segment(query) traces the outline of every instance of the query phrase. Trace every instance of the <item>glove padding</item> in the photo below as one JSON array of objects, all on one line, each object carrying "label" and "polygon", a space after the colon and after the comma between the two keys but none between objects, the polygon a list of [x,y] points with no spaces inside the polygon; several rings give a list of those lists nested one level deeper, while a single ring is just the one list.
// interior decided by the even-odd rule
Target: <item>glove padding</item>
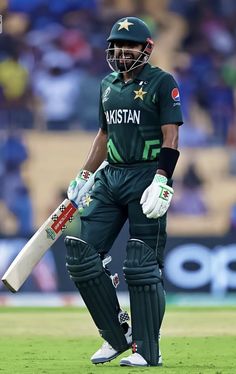
[{"label": "glove padding", "polygon": [[167,179],[164,175],[156,174],[152,182],[145,190],[142,195],[140,202],[142,206],[143,213],[149,218],[153,218],[153,219],[161,217],[165,214],[168,209],[174,192],[173,188],[167,185]]},{"label": "glove padding", "polygon": [[68,199],[74,202],[78,205],[82,197],[83,196],[79,196],[79,192],[81,189],[85,184],[93,173],[89,171],[82,169],[78,174],[75,179],[70,182],[67,192],[67,195]]}]

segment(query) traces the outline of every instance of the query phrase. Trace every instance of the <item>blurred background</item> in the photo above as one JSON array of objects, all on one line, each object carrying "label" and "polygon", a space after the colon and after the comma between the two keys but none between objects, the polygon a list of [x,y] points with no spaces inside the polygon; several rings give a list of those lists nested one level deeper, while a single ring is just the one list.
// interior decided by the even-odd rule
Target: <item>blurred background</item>
[{"label": "blurred background", "polygon": [[[181,156],[175,174],[175,196],[169,211],[168,238],[166,252],[165,285],[169,303],[236,303],[236,118],[235,114],[236,94],[236,0],[59,0],[0,0],[1,27],[0,42],[0,257],[0,277],[4,273],[11,261],[32,235],[64,199],[68,183],[74,177],[81,166],[98,128],[98,108],[99,86],[101,79],[110,72],[105,59],[106,39],[114,22],[124,16],[136,16],[141,18],[150,26],[155,42],[155,49],[150,63],[171,72],[179,84],[185,124],[180,128],[180,142]],[[57,305],[80,304],[81,300],[65,270],[65,250],[62,237],[46,255],[17,295],[12,295],[0,284],[0,304],[50,304]],[[126,225],[111,250],[112,259],[111,270],[120,274],[120,295],[128,296],[122,274],[122,265],[128,233]],[[79,220],[75,220],[67,233],[76,234],[79,230]]]}]

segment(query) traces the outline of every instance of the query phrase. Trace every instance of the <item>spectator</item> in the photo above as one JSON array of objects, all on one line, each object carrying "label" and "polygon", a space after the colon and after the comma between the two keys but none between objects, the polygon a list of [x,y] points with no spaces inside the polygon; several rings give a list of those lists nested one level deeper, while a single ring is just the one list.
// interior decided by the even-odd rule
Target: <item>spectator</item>
[{"label": "spectator", "polygon": [[69,55],[59,50],[57,50],[46,53],[43,60],[42,70],[35,76],[34,87],[35,92],[41,100],[42,108],[42,113],[48,130],[66,130],[70,128],[71,124],[77,120],[77,107],[76,107],[79,90],[79,76],[78,71],[74,69],[73,60]]},{"label": "spectator", "polygon": [[28,153],[26,147],[18,133],[14,132],[10,132],[6,137],[2,144],[1,151],[3,169],[1,191],[0,195],[4,203],[10,212],[15,216],[18,225],[17,234],[25,236],[32,234],[33,230],[33,211],[29,191],[22,177],[22,166],[28,158]]},{"label": "spectator", "polygon": [[213,143],[219,145],[223,145],[227,143],[229,131],[230,127],[231,127],[234,115],[234,98],[232,89],[226,85],[222,78],[219,75],[209,86],[206,92],[207,99],[208,103],[209,112],[211,117],[214,130],[213,135]]},{"label": "spectator", "polygon": [[29,77],[28,73],[19,60],[17,55],[17,51],[12,50],[9,55],[5,55],[4,59],[0,60],[0,128],[4,129],[11,128],[32,128],[33,124],[33,117],[30,108],[30,90]]},{"label": "spectator", "polygon": [[98,109],[100,88],[100,81],[106,74],[107,68],[105,68],[103,62],[102,65],[100,61],[104,61],[104,49],[98,46],[93,48],[93,56],[90,62],[86,71],[81,78],[80,85],[80,90],[78,98],[78,116],[80,125],[83,129],[88,130],[97,130]]},{"label": "spectator", "polygon": [[171,212],[174,213],[190,215],[202,215],[207,213],[207,207],[204,201],[203,182],[202,178],[199,176],[194,163],[190,163],[187,168],[183,177],[181,185],[179,195],[177,192],[175,199],[173,199],[173,203],[171,208]]}]

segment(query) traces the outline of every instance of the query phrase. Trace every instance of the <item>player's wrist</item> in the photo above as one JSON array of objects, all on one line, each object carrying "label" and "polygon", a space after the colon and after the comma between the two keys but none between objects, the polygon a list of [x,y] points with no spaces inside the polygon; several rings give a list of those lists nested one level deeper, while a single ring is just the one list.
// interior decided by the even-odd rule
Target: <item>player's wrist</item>
[{"label": "player's wrist", "polygon": [[154,177],[155,182],[159,184],[159,183],[163,184],[167,184],[167,180],[168,181],[166,176],[162,175],[163,174],[156,173]]},{"label": "player's wrist", "polygon": [[158,169],[165,172],[166,176],[168,179],[172,177],[176,165],[180,154],[178,150],[176,149],[171,148],[167,147],[162,147],[160,151],[158,162]]}]

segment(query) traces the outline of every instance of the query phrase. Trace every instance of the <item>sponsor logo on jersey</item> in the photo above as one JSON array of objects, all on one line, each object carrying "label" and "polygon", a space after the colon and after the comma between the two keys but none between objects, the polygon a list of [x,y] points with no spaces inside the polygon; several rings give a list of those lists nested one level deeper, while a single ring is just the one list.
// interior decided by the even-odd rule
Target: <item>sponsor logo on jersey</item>
[{"label": "sponsor logo on jersey", "polygon": [[180,101],[180,96],[178,88],[174,88],[173,90],[172,88],[171,95],[172,99],[176,102]]},{"label": "sponsor logo on jersey", "polygon": [[107,87],[103,94],[102,102],[104,103],[105,102],[109,99],[109,95],[111,91],[111,88],[109,87]]},{"label": "sponsor logo on jersey", "polygon": [[122,109],[117,109],[115,110],[109,110],[105,111],[106,119],[108,125],[113,124],[140,124],[140,110]]}]

